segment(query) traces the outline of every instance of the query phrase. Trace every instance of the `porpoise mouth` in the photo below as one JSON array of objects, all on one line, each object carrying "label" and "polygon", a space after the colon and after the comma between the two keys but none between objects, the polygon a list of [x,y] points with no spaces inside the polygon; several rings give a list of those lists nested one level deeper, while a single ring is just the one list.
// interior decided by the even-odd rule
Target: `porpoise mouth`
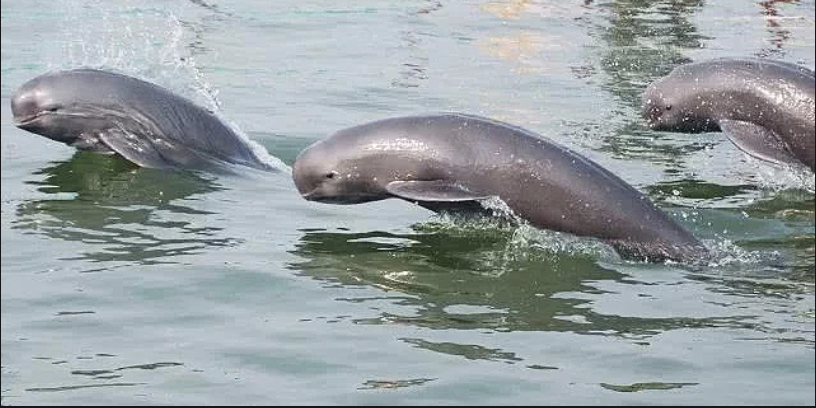
[{"label": "porpoise mouth", "polygon": [[20,117],[14,117],[13,122],[14,126],[24,128],[43,116],[47,113],[50,113],[47,111],[41,111],[32,115]]},{"label": "porpoise mouth", "polygon": [[331,204],[356,204],[380,200],[388,197],[384,197],[370,194],[344,195],[328,195],[320,194],[316,189],[302,194],[301,197],[308,201],[312,201]]},{"label": "porpoise mouth", "polygon": [[304,193],[301,194],[301,197],[309,201],[318,201],[319,197],[316,194],[314,190],[312,190],[312,191]]},{"label": "porpoise mouth", "polygon": [[334,203],[334,198],[337,197],[326,196],[321,194],[315,189],[308,192],[301,194],[302,198],[309,201],[324,202]]}]

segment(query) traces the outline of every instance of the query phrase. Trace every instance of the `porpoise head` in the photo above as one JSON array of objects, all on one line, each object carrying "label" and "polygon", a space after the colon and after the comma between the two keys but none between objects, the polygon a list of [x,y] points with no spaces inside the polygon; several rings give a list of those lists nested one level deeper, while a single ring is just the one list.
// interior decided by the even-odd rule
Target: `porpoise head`
[{"label": "porpoise head", "polygon": [[641,114],[647,121],[647,125],[654,130],[672,131],[693,133],[715,131],[719,130],[711,104],[700,96],[701,93],[707,92],[707,90],[696,85],[684,76],[673,73],[651,84],[642,95],[641,99],[642,105]]},{"label": "porpoise head", "polygon": [[378,121],[341,130],[326,139],[316,142],[301,152],[293,165],[292,177],[301,195],[307,200],[337,204],[352,204],[380,200],[393,197],[385,187],[393,181],[433,180],[441,177],[435,161],[429,157],[429,147],[407,130],[406,124],[412,122],[413,118],[396,118]]},{"label": "porpoise head", "polygon": [[353,204],[379,200],[390,197],[383,185],[390,181],[389,176],[376,167],[376,159],[371,163],[365,163],[366,156],[364,151],[354,154],[354,146],[340,145],[332,138],[315,143],[301,152],[294,163],[292,177],[299,192],[306,200],[337,204]]},{"label": "porpoise head", "polygon": [[[112,98],[115,92],[108,92],[108,87],[94,85],[91,93],[90,81],[106,80],[97,74],[101,71],[87,70],[74,70],[44,74],[25,83],[12,95],[11,106],[15,125],[22,129],[72,146],[94,132],[98,132],[110,125],[111,105],[108,100]],[[108,106],[103,106],[102,101]]]},{"label": "porpoise head", "polygon": [[746,95],[752,91],[752,67],[761,62],[751,59],[732,60],[727,58],[708,61],[684,64],[676,67],[667,75],[653,82],[641,95],[641,114],[647,121],[649,127],[654,130],[685,132],[694,133],[720,131],[718,121],[722,119],[730,119],[740,116],[742,103]]},{"label": "porpoise head", "polygon": [[[720,58],[706,61],[685,64],[677,66],[667,75],[651,84],[642,94],[642,116],[647,119],[649,127],[655,130],[662,130],[684,132],[696,132],[719,131],[718,121],[725,119],[748,121],[757,120],[757,116],[761,116],[763,110],[772,110],[773,106],[763,105],[768,98],[767,92],[776,92],[773,87],[785,87],[778,84],[769,84],[769,79],[786,78],[793,76],[792,72],[802,72],[803,68],[783,62],[753,58]],[[812,74],[809,79],[812,90]]]}]

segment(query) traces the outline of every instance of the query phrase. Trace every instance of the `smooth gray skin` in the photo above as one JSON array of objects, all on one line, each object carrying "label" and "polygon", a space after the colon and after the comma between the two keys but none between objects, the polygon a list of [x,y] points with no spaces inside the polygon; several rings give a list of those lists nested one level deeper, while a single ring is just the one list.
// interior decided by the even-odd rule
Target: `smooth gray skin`
[{"label": "smooth gray skin", "polygon": [[805,165],[814,171],[814,128],[816,120],[816,105],[814,101],[814,72],[806,68],[785,62],[763,59],[745,58],[741,59],[718,59],[678,66],[668,75],[651,84],[642,95],[642,114],[648,121],[649,127],[656,130],[691,132],[723,131],[735,145],[752,156],[779,165]]},{"label": "smooth gray skin", "polygon": [[154,84],[121,74],[93,69],[76,69],[45,74],[30,80],[19,88],[12,97],[11,106],[16,126],[22,129],[77,148],[102,153],[117,153],[137,165],[150,168],[219,169],[227,170],[226,164],[236,164],[268,171],[274,168],[259,158],[245,140],[213,114],[182,97]]},{"label": "smooth gray skin", "polygon": [[515,126],[481,117],[461,114],[436,115],[389,118],[342,130],[302,151],[294,163],[293,178],[300,193],[307,200],[339,204],[352,204],[397,197],[436,211],[478,208],[478,201],[498,196],[517,215],[537,227],[608,240],[623,256],[654,261],[669,259],[684,262],[700,259],[707,251],[701,243],[651,203],[649,199],[618,177],[586,158],[534,133]]}]

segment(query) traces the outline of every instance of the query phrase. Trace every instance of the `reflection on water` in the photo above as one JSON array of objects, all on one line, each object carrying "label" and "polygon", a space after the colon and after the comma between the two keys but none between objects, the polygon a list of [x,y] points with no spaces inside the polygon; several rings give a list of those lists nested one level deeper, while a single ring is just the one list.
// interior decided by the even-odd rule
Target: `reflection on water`
[{"label": "reflection on water", "polygon": [[177,203],[179,200],[222,189],[215,182],[189,172],[169,172],[160,170],[140,168],[118,157],[81,152],[76,152],[71,159],[36,172],[37,179],[26,183],[39,186],[38,190],[51,198],[24,201],[17,209],[17,219],[12,223],[14,228],[65,240],[82,242],[92,249],[77,255],[76,259],[86,259],[94,261],[130,261],[144,264],[166,262],[173,256],[199,252],[205,248],[232,245],[233,240],[216,237],[221,228],[196,226],[195,217],[210,213]]},{"label": "reflection on water", "polygon": [[698,385],[698,383],[674,383],[652,382],[646,383],[637,383],[625,385],[620,385],[601,383],[599,385],[607,389],[619,392],[636,392],[646,390],[667,390]]},{"label": "reflection on water", "polygon": [[637,113],[640,107],[640,95],[646,86],[678,65],[691,61],[684,55],[689,50],[700,48],[706,39],[692,22],[695,13],[703,6],[703,0],[669,0],[655,1],[619,0],[593,4],[604,17],[604,22],[590,28],[591,36],[597,39],[599,44],[606,44],[600,51],[600,68],[605,74],[602,88],[620,100],[629,110],[627,115],[618,115],[615,130],[604,139],[601,150],[622,158],[646,158],[653,162],[665,163],[673,170],[684,166],[684,157],[710,146],[702,142],[690,144],[674,142],[670,135],[651,132],[645,127]]},{"label": "reflection on water", "polygon": [[479,45],[483,52],[489,55],[502,59],[516,61],[522,66],[516,69],[519,73],[533,72],[537,74],[544,69],[536,66],[540,61],[540,56],[543,50],[554,51],[558,49],[563,39],[551,38],[544,38],[541,33],[530,31],[524,31],[509,37],[500,37],[494,36],[480,42]]},{"label": "reflection on water", "polygon": [[528,0],[512,0],[504,2],[489,2],[485,3],[480,6],[481,9],[490,13],[506,19],[517,19],[522,12],[529,7],[531,2]]},{"label": "reflection on water", "polygon": [[[812,296],[812,274],[809,282],[722,276],[722,269],[657,276],[652,265],[649,274],[641,275],[636,265],[620,264],[604,266],[590,255],[553,253],[514,243],[512,230],[467,229],[427,232],[415,226],[412,233],[307,230],[292,253],[306,260],[288,265],[298,273],[329,284],[350,287],[369,286],[387,292],[385,296],[348,296],[337,300],[358,303],[370,302],[378,316],[351,319],[358,324],[400,324],[440,330],[450,329],[495,332],[530,331],[563,332],[616,337],[647,345],[651,337],[673,330],[725,328],[751,331],[781,342],[797,342],[813,348],[812,333],[803,332],[797,325],[812,320],[812,310],[802,312],[799,300]],[[499,361],[511,364],[524,360],[513,351],[457,342],[440,342],[414,336],[399,339],[415,347],[466,358]],[[673,286],[689,291],[696,285],[700,291],[693,307],[683,304],[689,298]],[[596,304],[616,301],[624,304],[605,310]],[[679,308],[673,312],[663,309],[676,301]],[[712,306],[708,313],[701,313],[703,303]],[[384,300],[393,304],[395,308],[381,307]],[[661,305],[656,313],[648,308],[655,304]],[[631,269],[635,274],[619,272]]]},{"label": "reflection on water", "polygon": [[699,48],[707,37],[700,34],[692,22],[693,14],[700,9],[704,2],[700,0],[664,0],[660,1],[618,0],[619,1],[602,2],[595,5],[604,15],[606,19],[605,24],[597,28],[593,36],[608,46],[602,48],[601,67],[609,76],[605,88],[630,106],[640,107],[640,94],[643,88],[654,79],[667,73],[676,65],[690,61],[684,54],[684,50]]},{"label": "reflection on water", "polygon": [[[749,185],[731,185],[727,186],[718,184],[690,179],[683,179],[681,180],[660,182],[646,188],[647,193],[653,200],[658,201],[669,199],[676,197],[683,199],[698,200],[710,200],[712,205],[719,203],[727,202],[734,197],[741,197],[750,196],[759,189],[755,186]],[[681,202],[675,201],[675,204],[682,204],[691,205],[691,202]]]},{"label": "reflection on water", "polygon": [[747,250],[758,249],[765,251],[774,251],[787,255],[783,265],[778,266],[771,276],[781,276],[795,280],[813,283],[816,276],[816,236],[813,225],[816,220],[816,212],[814,212],[814,197],[812,193],[800,190],[786,190],[775,194],[769,199],[758,200],[742,208],[742,213],[754,220],[758,219],[763,221],[767,229],[781,230],[781,233],[760,235],[759,232],[739,241],[739,245]]},{"label": "reflection on water", "polygon": [[[127,372],[131,372],[137,370],[153,370],[166,368],[183,366],[183,363],[173,362],[155,362],[157,363],[139,364],[113,368],[95,369],[74,369],[70,371],[71,374],[83,379],[102,380],[94,384],[86,384],[66,385],[43,387],[33,387],[25,389],[28,392],[62,392],[71,391],[88,388],[109,387],[128,387],[143,386],[148,383],[142,382],[112,382],[107,380],[117,380],[123,378]],[[77,357],[77,360],[81,360],[88,364],[102,364],[105,359],[116,356],[110,354],[98,353],[93,356],[85,356]],[[49,357],[38,357],[37,360],[49,361],[54,365],[60,365],[70,363],[66,360],[55,360]]]},{"label": "reflection on water", "polygon": [[788,4],[798,2],[797,0],[767,0],[758,2],[763,9],[763,13],[767,18],[767,25],[770,36],[769,41],[772,47],[761,52],[758,56],[763,57],[768,57],[777,58],[781,57],[784,53],[783,47],[785,42],[790,38],[791,32],[780,23],[781,15],[779,11],[779,3]]},{"label": "reflection on water", "polygon": [[693,208],[689,213],[704,214],[698,219],[705,220],[705,228],[698,230],[698,238],[715,239],[715,247],[724,244],[723,239],[733,240],[737,248],[723,248],[717,262],[723,267],[741,265],[739,272],[728,272],[728,274],[769,278],[780,277],[797,281],[813,282],[816,269],[814,261],[814,223],[816,216],[814,209],[814,196],[811,191],[799,188],[790,188],[777,191],[766,190],[753,185],[741,184],[727,186],[690,179],[683,179],[678,181],[660,182],[646,188],[649,196],[658,203]]},{"label": "reflection on water", "polygon": [[[591,255],[552,253],[512,241],[512,230],[465,229],[456,231],[417,232],[401,234],[378,231],[365,233],[317,231],[306,231],[293,253],[306,260],[288,265],[293,269],[319,280],[349,286],[368,285],[399,294],[391,298],[403,306],[413,306],[414,315],[400,315],[384,312],[376,318],[356,320],[358,323],[375,324],[395,323],[408,324],[437,329],[471,329],[501,331],[536,330],[602,334],[638,338],[681,327],[705,327],[738,324],[740,318],[649,318],[606,315],[595,312],[591,307],[591,298],[608,292],[598,288],[600,282],[622,285],[643,285],[628,275],[602,266]],[[367,298],[352,298],[344,300],[358,302],[373,300]],[[411,344],[425,344],[410,339]]]},{"label": "reflection on water", "polygon": [[399,48],[406,52],[405,60],[401,61],[401,66],[399,70],[399,78],[392,79],[391,86],[401,88],[419,88],[423,82],[428,79],[428,58],[425,44],[427,37],[432,35],[428,30],[424,18],[442,8],[442,3],[436,0],[423,0],[420,4],[410,9],[405,17],[414,23],[405,25],[410,28],[399,30]]},{"label": "reflection on water", "polygon": [[428,60],[423,51],[423,32],[408,30],[404,30],[400,32],[400,40],[401,47],[405,48],[409,53],[408,60],[402,63],[400,71],[400,78],[392,80],[392,86],[406,88],[415,88],[420,86],[421,82],[427,79],[427,70]]}]

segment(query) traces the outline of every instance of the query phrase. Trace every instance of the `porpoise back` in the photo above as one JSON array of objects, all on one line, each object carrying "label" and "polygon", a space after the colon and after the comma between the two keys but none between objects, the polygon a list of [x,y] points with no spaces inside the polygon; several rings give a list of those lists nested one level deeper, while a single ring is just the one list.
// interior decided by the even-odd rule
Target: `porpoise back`
[{"label": "porpoise back", "polygon": [[156,168],[206,168],[225,163],[252,167],[263,170],[273,170],[272,166],[261,159],[247,139],[238,134],[215,115],[189,100],[155,84],[122,74],[94,69],[76,69],[50,73],[34,78],[20,87],[12,99],[12,110],[19,127],[78,148],[105,153],[114,152],[140,166]]}]

